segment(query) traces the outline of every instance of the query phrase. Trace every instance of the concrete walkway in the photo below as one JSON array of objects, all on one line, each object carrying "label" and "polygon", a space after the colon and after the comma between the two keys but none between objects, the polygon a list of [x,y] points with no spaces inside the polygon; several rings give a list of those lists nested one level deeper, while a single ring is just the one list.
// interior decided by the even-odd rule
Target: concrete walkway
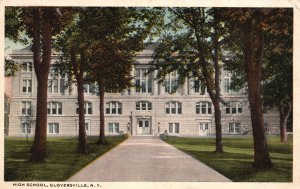
[{"label": "concrete walkway", "polygon": [[157,137],[131,137],[112,150],[97,159],[70,178],[69,181],[77,181],[118,182],[136,182],[140,181],[147,182],[176,182],[180,181],[191,182],[230,182],[230,180],[187,154],[164,142]]}]

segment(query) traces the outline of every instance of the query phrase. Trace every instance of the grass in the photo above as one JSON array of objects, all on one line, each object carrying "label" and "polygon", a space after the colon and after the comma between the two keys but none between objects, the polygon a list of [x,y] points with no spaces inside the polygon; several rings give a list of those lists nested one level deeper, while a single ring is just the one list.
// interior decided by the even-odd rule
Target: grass
[{"label": "grass", "polygon": [[251,136],[241,136],[239,137],[224,137],[223,140],[224,153],[220,154],[212,153],[215,149],[215,139],[211,138],[192,138],[170,137],[164,141],[187,153],[224,175],[233,181],[238,182],[292,182],[293,158],[292,144],[293,140],[290,136],[287,144],[279,143],[279,136],[268,136],[268,141],[270,153],[273,165],[273,168],[266,170],[257,170],[251,167],[253,160],[253,141]]},{"label": "grass", "polygon": [[126,136],[117,136],[113,137],[106,137],[109,144],[104,146],[99,146],[95,144],[98,138],[96,137],[88,137],[88,149],[89,153],[85,155],[76,154],[76,148],[78,141],[77,137],[61,138],[48,138],[47,144],[48,152],[48,158],[45,163],[33,163],[29,161],[30,157],[29,149],[32,145],[32,139],[27,140],[24,138],[5,138],[5,155],[4,159],[5,163],[4,180],[7,181],[64,181],[77,172],[90,162],[102,155],[126,139]]}]

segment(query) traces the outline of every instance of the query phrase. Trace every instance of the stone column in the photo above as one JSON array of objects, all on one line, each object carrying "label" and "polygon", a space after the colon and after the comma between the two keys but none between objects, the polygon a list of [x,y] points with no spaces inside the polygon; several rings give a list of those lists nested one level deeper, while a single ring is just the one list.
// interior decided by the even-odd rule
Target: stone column
[{"label": "stone column", "polygon": [[186,77],[184,84],[182,85],[183,89],[183,95],[188,95],[188,80]]},{"label": "stone column", "polygon": [[[134,86],[132,87],[130,89],[130,95],[135,95],[135,87]],[[132,66],[131,75],[132,76],[134,77],[135,75],[135,66]],[[133,85],[135,85],[135,80],[133,77],[132,81]]]},{"label": "stone column", "polygon": [[160,83],[159,85],[160,89],[160,95],[163,95],[161,96],[165,95],[165,86],[161,85],[164,83]]}]

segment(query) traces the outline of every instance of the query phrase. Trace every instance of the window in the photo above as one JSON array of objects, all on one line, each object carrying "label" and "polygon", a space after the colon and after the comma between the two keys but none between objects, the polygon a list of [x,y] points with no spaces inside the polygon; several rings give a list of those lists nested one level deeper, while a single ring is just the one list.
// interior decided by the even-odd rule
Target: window
[{"label": "window", "polygon": [[51,102],[49,103],[48,103],[47,107],[47,111],[49,115],[61,115],[62,113],[62,103],[58,102]]},{"label": "window", "polygon": [[148,70],[146,69],[136,69],[135,72],[136,91],[138,93],[151,93],[152,91],[152,74],[146,74]]},{"label": "window", "polygon": [[48,79],[48,93],[60,94],[64,94],[65,88],[65,79],[63,78],[58,78],[54,79]]},{"label": "window", "polygon": [[85,130],[87,134],[90,130],[90,123],[89,122],[85,122]]},{"label": "window", "polygon": [[172,93],[176,92],[176,88],[178,85],[178,75],[176,71],[172,72],[166,76],[164,84],[165,86],[165,92]]},{"label": "window", "polygon": [[[88,101],[84,102],[84,114],[92,114],[92,103],[90,102],[86,102]],[[79,106],[77,102],[76,107],[76,114],[79,114]]]},{"label": "window", "polygon": [[169,133],[179,133],[179,123],[169,123]]},{"label": "window", "polygon": [[[86,134],[90,134],[91,128],[91,124],[90,120],[86,120],[88,119],[84,120],[86,121],[84,125],[86,133]],[[76,131],[79,132],[79,119],[76,119],[77,126],[76,124],[77,128],[76,126]]]},{"label": "window", "polygon": [[138,101],[140,102],[136,102],[136,110],[152,110],[152,106],[151,102],[145,101]]},{"label": "window", "polygon": [[106,105],[106,114],[122,114],[122,104],[119,102],[108,102]]},{"label": "window", "polygon": [[212,109],[211,104],[210,102],[207,102],[203,101],[205,102],[200,102],[196,103],[196,114],[210,114],[212,113]]},{"label": "window", "polygon": [[230,93],[230,79],[229,78],[225,78],[224,81],[224,92],[226,93]]},{"label": "window", "polygon": [[230,77],[230,71],[229,70],[223,69],[223,73],[224,77]]},{"label": "window", "polygon": [[238,114],[242,113],[242,106],[241,102],[229,102],[229,106],[226,106],[226,114]]},{"label": "window", "polygon": [[30,62],[23,62],[22,65],[22,72],[32,72],[32,63]]},{"label": "window", "polygon": [[22,114],[25,115],[30,115],[31,113],[31,102],[29,101],[26,101],[22,102]]},{"label": "window", "polygon": [[31,93],[32,91],[32,80],[23,80],[23,86],[22,91],[25,93]]},{"label": "window", "polygon": [[241,132],[241,124],[240,123],[232,122],[233,123],[229,123],[229,133],[232,134],[240,134]]},{"label": "window", "polygon": [[265,121],[264,124],[265,133],[268,134],[269,130],[267,121],[266,123]]},{"label": "window", "polygon": [[171,102],[166,103],[166,114],[181,114],[182,112],[182,106],[180,102],[175,101],[171,101]]},{"label": "window", "polygon": [[29,123],[27,123],[23,122],[22,124],[21,122],[21,133],[24,134],[30,134],[31,132],[31,128]]},{"label": "window", "polygon": [[206,86],[202,84],[199,80],[194,80],[194,86],[193,86],[195,94],[196,93],[200,93],[200,95],[205,95],[206,93]]},{"label": "window", "polygon": [[119,133],[119,123],[108,123],[108,127],[109,133]]},{"label": "window", "polygon": [[48,133],[51,134],[58,134],[59,132],[59,124],[57,123],[49,123],[48,126]]},{"label": "window", "polygon": [[93,94],[98,92],[98,90],[96,84],[92,83],[93,84],[84,84],[84,93],[89,94]]}]

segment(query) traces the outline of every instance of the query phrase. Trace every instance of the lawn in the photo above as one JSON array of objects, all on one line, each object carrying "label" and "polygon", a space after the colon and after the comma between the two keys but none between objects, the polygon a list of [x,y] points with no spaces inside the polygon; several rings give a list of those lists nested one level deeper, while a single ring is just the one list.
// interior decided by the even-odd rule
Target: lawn
[{"label": "lawn", "polygon": [[248,136],[233,136],[231,137],[223,137],[224,154],[218,154],[212,153],[215,148],[215,139],[211,138],[192,138],[170,137],[164,141],[187,153],[224,175],[233,181],[238,182],[292,182],[293,159],[292,137],[290,136],[287,144],[279,143],[279,136],[268,136],[268,141],[271,158],[274,166],[272,169],[268,170],[259,171],[252,168],[251,164],[253,161],[253,144],[252,137]]},{"label": "lawn", "polygon": [[63,181],[67,179],[90,162],[111,149],[126,139],[128,137],[122,136],[116,136],[114,137],[107,137],[108,145],[102,146],[96,145],[97,137],[88,137],[88,149],[89,153],[85,155],[80,155],[76,153],[76,148],[78,141],[78,137],[61,138],[48,138],[47,146],[48,148],[48,160],[44,163],[33,163],[29,161],[30,157],[29,150],[32,144],[32,139],[26,140],[26,138],[5,138],[5,155],[4,159],[5,163],[5,171],[4,180],[7,181]]}]

